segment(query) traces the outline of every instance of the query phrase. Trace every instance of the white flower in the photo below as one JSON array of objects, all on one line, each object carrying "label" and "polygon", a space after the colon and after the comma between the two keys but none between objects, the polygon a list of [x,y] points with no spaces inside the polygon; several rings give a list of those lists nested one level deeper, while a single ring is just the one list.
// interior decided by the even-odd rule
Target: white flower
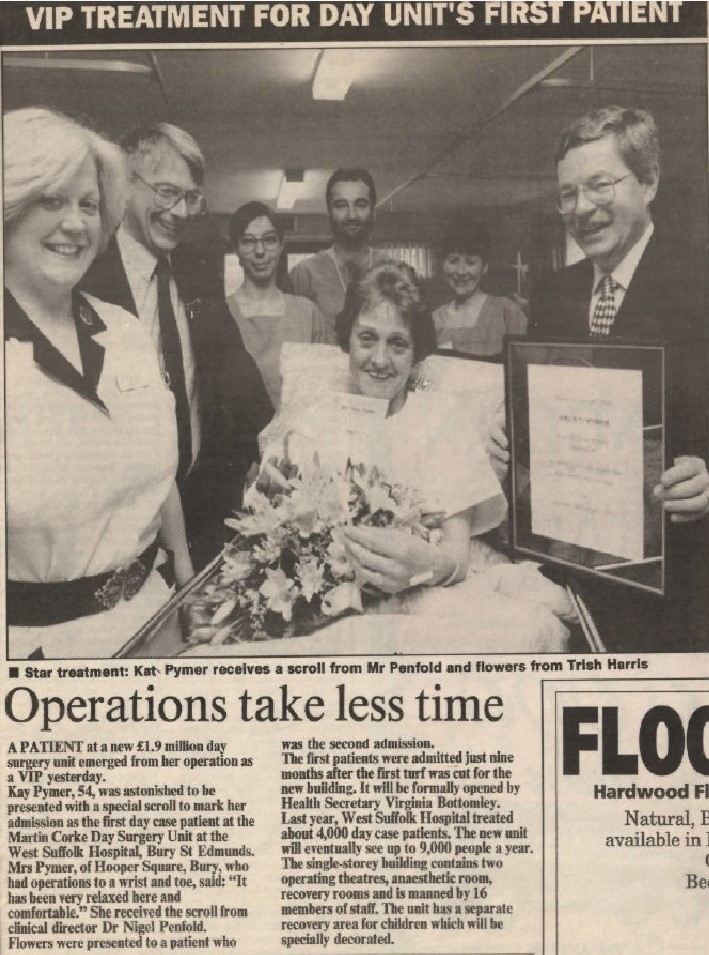
[{"label": "white flower", "polygon": [[267,579],[261,587],[260,592],[265,599],[268,609],[281,615],[285,621],[289,622],[292,618],[293,603],[298,594],[295,583],[280,569],[266,571]]},{"label": "white flower", "polygon": [[224,524],[246,537],[256,536],[269,533],[279,527],[281,520],[278,514],[266,496],[257,491],[251,490],[248,496],[248,506],[253,509],[253,513],[241,513],[232,518],[226,519]]},{"label": "white flower", "polygon": [[300,561],[296,567],[296,572],[300,585],[301,591],[306,600],[311,601],[316,594],[321,592],[325,585],[324,574],[324,565],[319,562],[316,557],[309,557]]},{"label": "white flower", "polygon": [[338,616],[350,608],[362,613],[361,593],[355,582],[345,582],[333,588],[323,599],[322,608],[324,613],[329,616]]},{"label": "white flower", "polygon": [[280,513],[281,519],[292,523],[297,529],[301,537],[306,539],[323,529],[323,525],[319,518],[315,507],[312,501],[305,492],[303,488],[296,488],[288,499],[281,504]]},{"label": "white flower", "polygon": [[282,551],[282,543],[279,537],[267,536],[261,544],[255,547],[253,551],[253,559],[258,563],[262,565],[270,565],[276,562],[280,558]]},{"label": "white flower", "polygon": [[222,574],[224,578],[230,581],[241,581],[247,578],[253,569],[253,562],[250,553],[246,551],[231,552],[226,548],[224,553]]},{"label": "white flower", "polygon": [[342,533],[339,529],[335,528],[332,534],[332,542],[329,546],[327,552],[327,559],[332,573],[334,577],[339,578],[346,577],[352,573],[352,568],[346,550]]}]

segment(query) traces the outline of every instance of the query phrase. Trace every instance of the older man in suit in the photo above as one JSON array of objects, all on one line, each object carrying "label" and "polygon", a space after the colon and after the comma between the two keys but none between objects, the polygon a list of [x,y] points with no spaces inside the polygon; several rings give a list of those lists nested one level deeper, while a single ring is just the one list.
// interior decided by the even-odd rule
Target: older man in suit
[{"label": "older man in suit", "polygon": [[257,435],[269,421],[273,410],[256,366],[233,329],[220,284],[219,269],[182,242],[188,221],[204,212],[205,202],[202,190],[205,168],[200,147],[186,131],[165,122],[132,130],[122,140],[131,176],[125,218],[105,252],[96,259],[85,280],[86,290],[107,301],[121,305],[137,317],[151,333],[167,381],[175,397],[179,455],[178,480],[195,566],[203,565],[219,548],[222,522],[234,502],[229,489],[239,484],[257,453]]},{"label": "older man in suit", "polygon": [[[653,225],[652,208],[660,176],[658,136],[652,115],[644,111],[613,106],[587,113],[565,131],[557,153],[558,205],[568,232],[586,255],[586,259],[547,277],[533,295],[530,310],[530,336],[547,339],[662,341],[669,343],[671,456],[675,462],[663,473],[653,494],[670,516],[668,547],[674,571],[669,598],[661,602],[646,594],[620,590],[602,581],[579,580],[579,586],[610,649],[709,649],[707,514],[709,510],[709,477],[706,466],[708,430],[706,262],[699,270],[690,268],[686,251],[668,242]],[[506,441],[500,435],[493,455],[504,458]]]}]

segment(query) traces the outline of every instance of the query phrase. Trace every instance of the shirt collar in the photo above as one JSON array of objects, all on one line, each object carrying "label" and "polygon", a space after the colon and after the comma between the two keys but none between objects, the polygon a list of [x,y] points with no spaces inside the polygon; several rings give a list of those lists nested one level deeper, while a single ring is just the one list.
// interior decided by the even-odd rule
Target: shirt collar
[{"label": "shirt collar", "polygon": [[86,298],[75,292],[73,296],[73,310],[82,362],[83,373],[78,371],[31,320],[6,287],[4,293],[4,337],[32,343],[34,361],[44,372],[106,412],[106,407],[97,394],[97,389],[103,367],[104,347],[96,341],[96,336],[106,331],[106,326]]},{"label": "shirt collar", "polygon": [[132,236],[128,232],[122,224],[117,231],[117,242],[127,273],[140,276],[146,283],[150,281],[154,274],[157,261],[156,255]]},{"label": "shirt collar", "polygon": [[[610,274],[614,281],[624,289],[627,290],[648,244],[654,232],[654,223],[650,222],[640,239],[633,245],[621,262]],[[594,271],[593,292],[597,293],[599,284],[606,274],[594,262]]]}]

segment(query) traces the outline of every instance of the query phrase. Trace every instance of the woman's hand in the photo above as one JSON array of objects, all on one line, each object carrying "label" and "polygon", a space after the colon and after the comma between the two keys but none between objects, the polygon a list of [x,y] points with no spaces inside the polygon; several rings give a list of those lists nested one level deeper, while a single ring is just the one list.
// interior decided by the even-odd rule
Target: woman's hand
[{"label": "woman's hand", "polygon": [[418,584],[430,583],[434,580],[435,548],[408,532],[390,528],[354,527],[348,526],[343,529],[345,546],[360,587],[369,587],[390,595],[396,594]]},{"label": "woman's hand", "polygon": [[680,457],[675,460],[674,466],[661,475],[660,483],[654,490],[655,497],[663,503],[664,510],[671,514],[671,520],[676,523],[699,520],[709,513],[709,477],[706,464],[700,457]]}]

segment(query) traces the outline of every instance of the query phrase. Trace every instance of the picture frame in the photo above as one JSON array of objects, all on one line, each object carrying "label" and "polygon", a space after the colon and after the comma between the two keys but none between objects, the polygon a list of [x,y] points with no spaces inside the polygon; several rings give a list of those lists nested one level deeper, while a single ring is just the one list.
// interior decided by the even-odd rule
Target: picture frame
[{"label": "picture frame", "polygon": [[536,340],[512,336],[505,343],[506,418],[510,452],[510,515],[509,544],[513,558],[534,560],[586,577],[602,578],[613,584],[666,596],[669,573],[666,522],[662,506],[652,493],[666,467],[669,455],[667,346],[663,343]]}]

